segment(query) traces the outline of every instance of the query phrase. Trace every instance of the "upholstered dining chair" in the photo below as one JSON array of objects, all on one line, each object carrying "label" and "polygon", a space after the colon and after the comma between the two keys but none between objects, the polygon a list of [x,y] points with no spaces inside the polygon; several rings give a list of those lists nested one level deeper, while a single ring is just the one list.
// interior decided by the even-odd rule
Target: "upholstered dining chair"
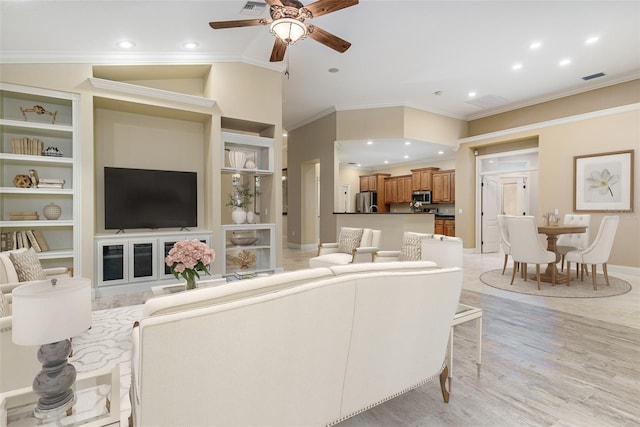
[{"label": "upholstered dining chair", "polygon": [[597,290],[596,267],[597,264],[602,264],[603,272],[607,286],[609,286],[609,281],[607,269],[607,264],[615,237],[619,221],[619,216],[605,216],[601,223],[596,237],[591,245],[583,250],[580,249],[567,252],[565,256],[567,264],[567,273],[570,274],[570,266],[571,262],[577,263],[576,270],[576,278],[579,274],[582,281],[584,277],[584,269],[578,267],[581,264],[586,265],[591,263],[592,269],[592,280],[594,290]]},{"label": "upholstered dining chair", "polygon": [[343,265],[362,262],[371,262],[375,253],[378,251],[381,239],[381,230],[366,228],[359,228],[341,227],[338,242],[322,243],[318,244],[318,252],[317,256],[309,259],[309,268],[329,267],[337,265]]},{"label": "upholstered dining chair", "polygon": [[[554,252],[546,250],[540,241],[538,235],[536,220],[535,216],[507,216],[507,224],[511,253],[514,262],[514,266],[510,285],[513,285],[516,271],[516,264],[522,264],[521,269],[525,282],[527,279],[527,263],[536,264],[537,289],[540,290],[540,264],[546,264],[555,263],[556,255]],[[552,271],[552,285],[555,285],[555,267]]]},{"label": "upholstered dining chair", "polygon": [[[500,241],[501,248],[504,253],[504,262],[503,266],[502,275],[504,275],[506,269],[508,258],[510,254],[511,250],[511,246],[509,242],[509,237],[507,225],[507,215],[501,214],[497,215],[497,219]],[[514,262],[514,271],[516,267]]]},{"label": "upholstered dining chair", "polygon": [[572,250],[584,250],[589,246],[590,236],[590,230],[591,214],[583,214],[579,215],[575,214],[565,214],[563,222],[564,225],[584,226],[588,227],[584,233],[566,234],[559,235],[556,244],[557,251],[561,256],[561,271],[564,271],[565,257],[566,253]]}]

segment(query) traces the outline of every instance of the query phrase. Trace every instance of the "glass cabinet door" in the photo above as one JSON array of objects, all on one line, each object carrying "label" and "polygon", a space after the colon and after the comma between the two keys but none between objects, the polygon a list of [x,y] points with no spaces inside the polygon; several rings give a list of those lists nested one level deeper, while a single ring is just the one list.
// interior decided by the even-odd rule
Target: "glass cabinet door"
[{"label": "glass cabinet door", "polygon": [[98,265],[99,269],[98,276],[101,284],[107,285],[123,283],[127,282],[128,272],[128,266],[125,261],[128,257],[128,248],[126,242],[110,242],[108,243],[101,243],[98,248],[100,261]]},{"label": "glass cabinet door", "polygon": [[156,247],[155,240],[143,241],[137,241],[139,240],[130,242],[130,248],[131,256],[130,260],[131,264],[129,281],[132,282],[144,280],[144,281],[156,278],[156,264],[157,260],[156,253]]}]

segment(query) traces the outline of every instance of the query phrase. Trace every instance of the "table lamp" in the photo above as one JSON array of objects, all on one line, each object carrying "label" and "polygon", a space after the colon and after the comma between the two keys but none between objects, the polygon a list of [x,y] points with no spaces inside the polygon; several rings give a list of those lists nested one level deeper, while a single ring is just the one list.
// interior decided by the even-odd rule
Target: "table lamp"
[{"label": "table lamp", "polygon": [[39,397],[34,413],[37,418],[44,419],[58,416],[72,407],[75,402],[75,396],[71,386],[75,383],[76,369],[66,361],[71,352],[70,338],[83,332],[91,326],[91,284],[89,279],[81,278],[62,278],[30,283],[19,286],[12,291],[13,306],[12,311],[12,339],[16,345],[41,345],[36,356],[42,364],[42,369],[36,376],[33,382],[33,390]]}]

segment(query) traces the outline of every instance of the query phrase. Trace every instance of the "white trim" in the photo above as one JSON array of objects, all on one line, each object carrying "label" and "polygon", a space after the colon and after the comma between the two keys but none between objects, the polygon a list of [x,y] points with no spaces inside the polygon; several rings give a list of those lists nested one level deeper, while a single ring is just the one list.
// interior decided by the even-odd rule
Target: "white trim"
[{"label": "white trim", "polygon": [[482,140],[535,130],[548,127],[571,123],[586,120],[617,114],[638,110],[640,110],[640,103],[635,103],[627,105],[576,115],[522,126],[488,133],[470,137],[462,138],[458,141],[461,144],[472,142],[477,142]]},{"label": "white trim", "polygon": [[177,102],[196,106],[211,107],[215,105],[216,101],[212,99],[190,95],[159,89],[99,78],[89,77],[88,79],[95,88],[103,89],[111,91],[133,95],[143,96],[152,98]]}]

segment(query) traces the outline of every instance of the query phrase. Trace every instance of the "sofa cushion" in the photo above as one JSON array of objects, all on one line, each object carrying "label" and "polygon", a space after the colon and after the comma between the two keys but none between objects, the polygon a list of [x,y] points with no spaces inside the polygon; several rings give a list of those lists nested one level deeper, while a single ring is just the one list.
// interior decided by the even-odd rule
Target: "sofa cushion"
[{"label": "sofa cushion", "polygon": [[309,259],[309,264],[310,268],[314,268],[331,267],[337,265],[346,265],[352,263],[353,256],[350,254],[339,252],[334,253],[326,254],[320,256]]},{"label": "sofa cushion", "polygon": [[0,317],[4,317],[10,315],[9,306],[8,302],[6,300],[4,293],[0,292]]},{"label": "sofa cushion", "polygon": [[36,253],[32,247],[27,250],[22,252],[11,252],[10,257],[17,274],[19,282],[23,282],[37,280],[43,280],[47,278]]},{"label": "sofa cushion", "polygon": [[362,239],[363,232],[363,228],[356,228],[342,227],[340,233],[338,245],[338,251],[344,253],[351,255],[356,248],[360,246],[360,243]]},{"label": "sofa cushion", "polygon": [[391,271],[396,272],[402,272],[418,270],[425,270],[438,269],[438,265],[434,262],[430,261],[409,261],[407,262],[395,261],[390,262],[376,263],[359,263],[335,266],[329,267],[335,276],[353,274],[375,272],[387,272]]},{"label": "sofa cushion", "polygon": [[399,261],[417,261],[422,259],[421,252],[421,243],[422,239],[427,238],[431,235],[428,234],[411,232],[405,232],[403,236],[403,241],[399,257]]}]

